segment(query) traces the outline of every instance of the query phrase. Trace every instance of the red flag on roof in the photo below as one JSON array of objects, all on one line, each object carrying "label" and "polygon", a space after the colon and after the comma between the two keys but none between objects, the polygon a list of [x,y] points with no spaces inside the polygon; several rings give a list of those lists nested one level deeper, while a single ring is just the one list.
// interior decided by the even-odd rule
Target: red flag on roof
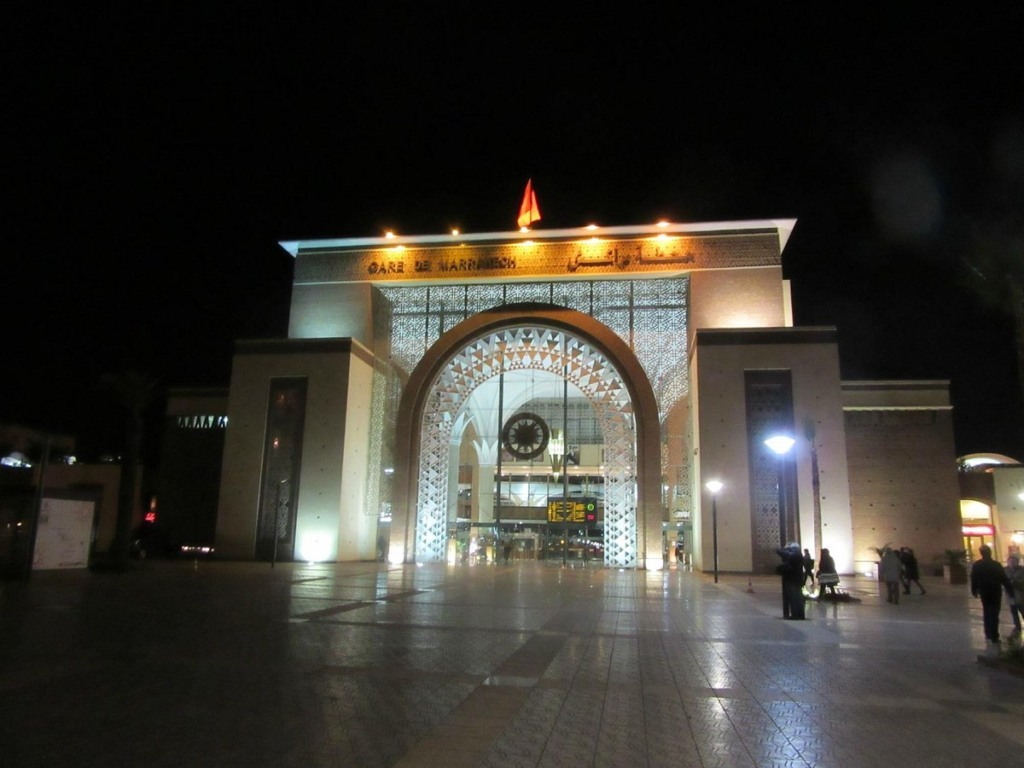
[{"label": "red flag on roof", "polygon": [[533,222],[541,220],[541,215],[536,196],[532,187],[532,178],[527,183],[523,199],[520,206],[517,222],[519,227],[529,227]]}]

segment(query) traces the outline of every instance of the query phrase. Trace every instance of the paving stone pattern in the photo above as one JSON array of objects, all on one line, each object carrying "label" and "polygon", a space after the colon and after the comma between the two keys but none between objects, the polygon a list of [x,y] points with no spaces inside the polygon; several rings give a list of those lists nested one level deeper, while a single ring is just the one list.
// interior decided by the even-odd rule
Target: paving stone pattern
[{"label": "paving stone pattern", "polygon": [[708,576],[679,569],[647,572],[526,562],[503,565],[423,566],[146,561],[124,574],[59,571],[36,572],[28,582],[0,582],[0,766],[175,766],[417,766],[804,767],[1016,765],[1024,752],[1024,678],[977,663],[978,656],[996,653],[983,639],[979,605],[964,588],[925,578],[928,595],[905,595],[899,605],[888,604],[873,580],[846,577],[842,586],[858,601],[838,604],[808,600],[806,622],[782,621],[780,588],[775,579],[725,575],[717,586]]}]

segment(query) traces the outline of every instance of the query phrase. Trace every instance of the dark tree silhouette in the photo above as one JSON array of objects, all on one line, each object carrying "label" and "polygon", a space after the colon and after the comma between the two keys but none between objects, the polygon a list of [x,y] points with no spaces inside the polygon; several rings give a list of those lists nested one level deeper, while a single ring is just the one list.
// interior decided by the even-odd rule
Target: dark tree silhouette
[{"label": "dark tree silhouette", "polygon": [[1024,404],[1024,228],[1018,219],[1007,217],[996,224],[989,222],[975,225],[966,253],[961,258],[963,281],[980,299],[983,303],[1005,313],[1013,319],[1014,339],[1014,351],[1017,367],[1019,396]]},{"label": "dark tree silhouette", "polygon": [[100,382],[102,388],[112,393],[126,412],[125,450],[122,456],[122,470],[118,498],[116,526],[110,549],[111,565],[117,569],[124,569],[127,565],[130,553],[133,508],[136,483],[142,448],[146,410],[154,401],[158,392],[158,381],[138,371],[128,370],[103,376]]}]

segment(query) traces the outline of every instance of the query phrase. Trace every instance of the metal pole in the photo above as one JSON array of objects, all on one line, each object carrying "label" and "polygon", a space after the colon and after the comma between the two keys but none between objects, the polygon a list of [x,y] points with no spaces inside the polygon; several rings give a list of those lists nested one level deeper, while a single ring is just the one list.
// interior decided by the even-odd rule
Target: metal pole
[{"label": "metal pole", "polygon": [[785,484],[785,475],[784,471],[785,465],[785,455],[778,457],[778,464],[777,471],[779,495],[779,514],[780,536],[780,546],[784,546],[787,544],[788,532],[788,502]]},{"label": "metal pole", "polygon": [[[568,526],[568,519],[567,515],[569,508],[569,488],[567,466],[568,468],[568,454],[569,446],[567,424],[568,413],[567,402],[567,389],[568,385],[567,376],[567,366],[563,366],[563,447],[562,462],[563,484],[563,513],[566,518],[566,526]],[[566,549],[568,546],[568,534],[566,540]]]},{"label": "metal pole", "polygon": [[[568,511],[567,500],[563,497],[561,505],[563,524],[563,540],[562,563],[564,567],[566,564],[569,538],[568,529]],[[562,468],[564,473],[565,465],[564,455],[563,453],[562,462]]]},{"label": "metal pole", "polygon": [[717,520],[717,494],[712,494],[712,516],[713,538],[713,557],[714,579],[714,583],[718,584],[719,578],[718,549]]},{"label": "metal pole", "polygon": [[812,438],[811,447],[812,481],[813,497],[813,519],[815,542],[819,551],[823,545],[822,538],[822,526],[820,492],[820,480],[818,462],[816,450]]},{"label": "metal pole", "polygon": [[[498,475],[497,486],[497,498],[495,502],[495,521],[496,535],[500,536],[501,512],[502,464],[502,445],[503,417],[504,375],[503,370],[499,373],[498,421],[497,460],[497,471]],[[497,548],[498,543],[496,539],[495,546]]]},{"label": "metal pole", "polygon": [[271,566],[273,570],[276,564],[279,536],[279,520],[281,501],[281,491],[282,487],[288,480],[283,478],[277,485],[275,496],[275,507],[273,521],[273,540]]}]

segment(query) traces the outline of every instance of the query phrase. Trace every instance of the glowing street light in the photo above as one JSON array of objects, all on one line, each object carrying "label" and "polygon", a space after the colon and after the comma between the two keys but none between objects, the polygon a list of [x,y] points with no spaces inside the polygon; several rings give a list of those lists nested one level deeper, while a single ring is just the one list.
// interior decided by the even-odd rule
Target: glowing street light
[{"label": "glowing street light", "polygon": [[713,550],[713,559],[714,581],[717,584],[719,580],[718,573],[718,549],[717,526],[717,495],[725,485],[717,479],[713,479],[706,482],[705,486],[712,496],[712,516]]},{"label": "glowing street light", "polygon": [[787,455],[797,441],[788,435],[775,435],[764,440],[764,444],[779,456],[783,456]]}]

